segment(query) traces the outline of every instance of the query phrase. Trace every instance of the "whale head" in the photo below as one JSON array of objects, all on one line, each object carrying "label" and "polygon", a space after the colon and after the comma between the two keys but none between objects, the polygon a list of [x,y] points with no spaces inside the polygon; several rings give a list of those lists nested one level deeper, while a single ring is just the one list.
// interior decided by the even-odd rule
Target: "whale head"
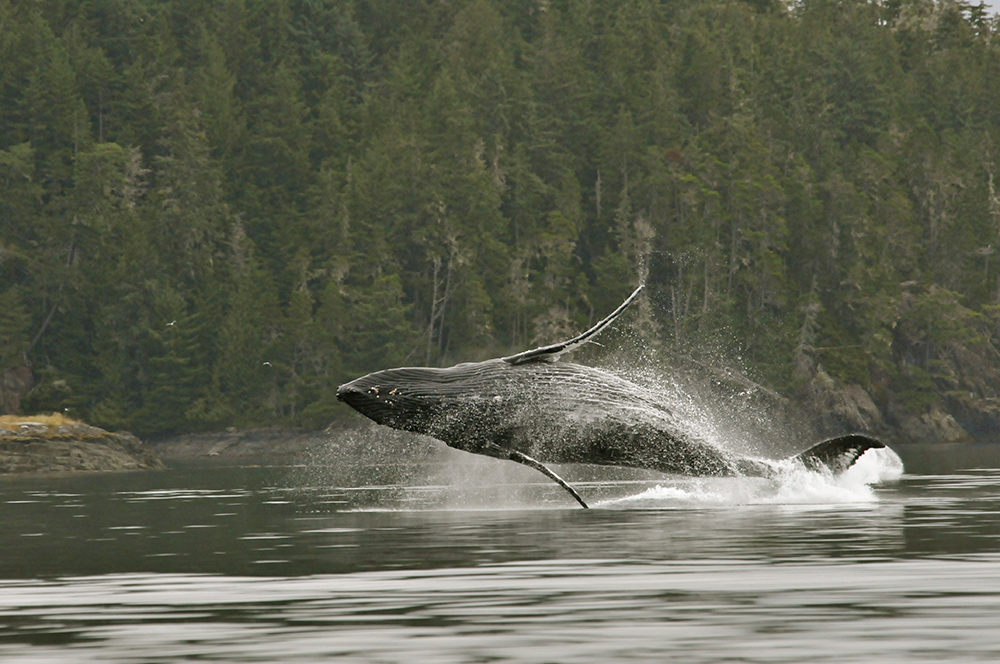
[{"label": "whale head", "polygon": [[431,387],[435,384],[433,370],[420,368],[403,368],[380,371],[366,375],[340,386],[336,398],[377,423],[409,430],[416,430],[418,421],[426,419],[429,409],[435,409],[440,401]]},{"label": "whale head", "polygon": [[484,362],[460,364],[449,368],[409,367],[384,370],[366,375],[340,386],[337,393],[338,399],[377,423],[418,433],[441,437],[443,427],[460,425],[461,420],[470,425],[477,417],[480,421],[491,409],[485,406],[503,403],[509,367],[499,359]]}]

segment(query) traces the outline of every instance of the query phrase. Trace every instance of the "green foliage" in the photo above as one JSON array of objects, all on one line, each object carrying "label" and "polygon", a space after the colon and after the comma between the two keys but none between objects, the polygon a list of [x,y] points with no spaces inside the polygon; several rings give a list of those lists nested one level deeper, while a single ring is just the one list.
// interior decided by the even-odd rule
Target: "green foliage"
[{"label": "green foliage", "polygon": [[381,365],[400,365],[407,357],[408,353],[413,347],[414,337],[413,330],[407,319],[407,306],[403,303],[404,295],[399,275],[380,275],[365,287],[356,289],[346,312],[341,355],[350,374],[362,373],[369,367]]},{"label": "green foliage", "polygon": [[996,397],[1000,387],[998,304],[1000,300],[1000,85],[999,20],[965,3],[912,0],[882,4],[850,0],[771,2],[609,0],[543,3],[460,0],[452,3],[138,0],[121,2],[0,3],[0,361],[30,361],[39,386],[24,402],[151,434],[233,425],[324,425],[344,412],[334,396],[338,382],[398,363],[444,364],[493,356],[571,334],[613,309],[640,280],[651,285],[634,327],[646,344],[687,352],[722,340],[771,386],[788,392],[808,384],[810,371],[864,386],[881,402],[915,412],[960,393]]},{"label": "green foliage", "polygon": [[15,366],[23,362],[23,354],[27,349],[29,341],[28,336],[28,328],[30,320],[21,299],[20,289],[15,286],[0,292],[0,364],[1,370]]}]

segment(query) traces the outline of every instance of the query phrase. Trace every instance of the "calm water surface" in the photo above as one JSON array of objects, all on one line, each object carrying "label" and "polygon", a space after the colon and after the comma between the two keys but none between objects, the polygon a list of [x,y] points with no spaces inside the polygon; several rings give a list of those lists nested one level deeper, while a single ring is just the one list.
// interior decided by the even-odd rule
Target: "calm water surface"
[{"label": "calm water surface", "polygon": [[778,481],[739,479],[694,481],[613,469],[561,468],[596,508],[582,511],[565,493],[528,469],[445,450],[405,463],[374,463],[326,456],[302,465],[201,464],[148,473],[0,478],[0,662],[591,662],[636,661],[733,662],[1000,662],[1000,446],[903,447],[904,475],[891,455],[864,457],[858,467],[837,481],[793,473]]}]

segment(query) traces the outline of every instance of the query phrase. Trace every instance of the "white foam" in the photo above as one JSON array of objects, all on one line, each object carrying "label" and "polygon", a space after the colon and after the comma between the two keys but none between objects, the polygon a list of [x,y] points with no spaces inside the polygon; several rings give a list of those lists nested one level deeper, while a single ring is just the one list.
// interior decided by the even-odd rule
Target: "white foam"
[{"label": "white foam", "polygon": [[773,479],[748,478],[744,477],[734,478],[707,479],[681,486],[657,485],[635,495],[598,502],[596,507],[641,508],[701,507],[740,505],[860,505],[878,502],[878,497],[872,488],[873,484],[898,479],[903,473],[903,463],[891,449],[870,449],[848,470],[838,475],[811,471],[792,461],[780,462],[778,475]]},{"label": "white foam", "polygon": [[664,486],[659,484],[635,495],[602,501],[595,503],[594,507],[623,507],[630,508],[711,505],[723,505],[729,502],[726,496],[701,486],[697,486],[690,490],[672,486]]}]

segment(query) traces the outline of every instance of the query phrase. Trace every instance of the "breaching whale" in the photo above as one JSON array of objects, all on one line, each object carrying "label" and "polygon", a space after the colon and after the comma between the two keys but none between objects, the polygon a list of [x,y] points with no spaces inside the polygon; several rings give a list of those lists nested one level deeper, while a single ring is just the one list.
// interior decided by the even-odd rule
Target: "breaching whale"
[{"label": "breaching whale", "polygon": [[[615,311],[578,337],[507,357],[456,365],[449,368],[407,367],[377,371],[340,386],[337,398],[380,425],[430,436],[460,450],[523,463],[541,471],[565,488],[584,508],[588,505],[577,492],[544,464],[578,463],[633,467],[694,476],[772,476],[778,472],[779,462],[735,454],[701,439],[673,414],[663,395],[603,370],[558,360],[563,355],[588,342],[620,316],[642,290],[641,284]],[[862,434],[850,434],[821,442],[790,458],[811,470],[837,474],[847,469],[868,449],[885,447],[882,442]]]}]

